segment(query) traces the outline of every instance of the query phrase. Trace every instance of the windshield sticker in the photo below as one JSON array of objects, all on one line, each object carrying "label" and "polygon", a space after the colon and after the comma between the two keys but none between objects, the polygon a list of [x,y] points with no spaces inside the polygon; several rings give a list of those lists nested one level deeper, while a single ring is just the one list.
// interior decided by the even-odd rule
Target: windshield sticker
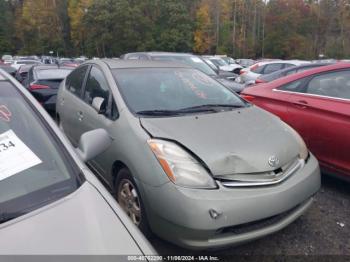
[{"label": "windshield sticker", "polygon": [[4,105],[0,105],[0,119],[7,122],[10,122],[12,114],[11,113],[8,108]]},{"label": "windshield sticker", "polygon": [[197,88],[194,83],[193,83],[180,72],[176,71],[175,73],[183,82],[188,87],[200,98],[205,99],[207,99],[207,97],[205,93]]},{"label": "windshield sticker", "polygon": [[213,86],[214,84],[214,83],[211,78],[206,76],[206,75],[198,73],[199,72],[194,72],[196,73],[192,73],[192,77],[197,81],[203,84]]},{"label": "windshield sticker", "polygon": [[5,179],[25,170],[42,163],[42,161],[22,142],[12,130],[7,131],[7,132],[0,134],[0,181]]}]

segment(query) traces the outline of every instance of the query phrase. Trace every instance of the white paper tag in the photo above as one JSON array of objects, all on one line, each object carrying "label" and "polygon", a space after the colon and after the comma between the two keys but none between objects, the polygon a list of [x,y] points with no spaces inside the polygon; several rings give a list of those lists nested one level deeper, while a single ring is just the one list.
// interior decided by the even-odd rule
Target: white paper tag
[{"label": "white paper tag", "polygon": [[20,172],[30,168],[43,162],[22,142],[12,130],[7,131],[7,132],[0,134],[0,181],[5,179]]}]

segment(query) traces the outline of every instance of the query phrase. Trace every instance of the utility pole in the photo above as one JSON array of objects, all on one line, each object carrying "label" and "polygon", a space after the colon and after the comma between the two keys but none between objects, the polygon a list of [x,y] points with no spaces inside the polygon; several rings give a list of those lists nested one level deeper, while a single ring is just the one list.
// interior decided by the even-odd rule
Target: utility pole
[{"label": "utility pole", "polygon": [[265,37],[265,28],[266,12],[266,0],[264,0],[263,3],[264,4],[263,11],[263,21],[262,36],[262,58],[264,58],[264,53]]},{"label": "utility pole", "polygon": [[233,25],[232,40],[233,56],[235,59],[236,55],[235,49],[236,35],[236,7],[237,9],[236,2],[238,0],[234,0],[234,6],[233,21]]},{"label": "utility pole", "polygon": [[219,45],[219,39],[220,23],[220,1],[216,1],[216,53],[217,53]]}]

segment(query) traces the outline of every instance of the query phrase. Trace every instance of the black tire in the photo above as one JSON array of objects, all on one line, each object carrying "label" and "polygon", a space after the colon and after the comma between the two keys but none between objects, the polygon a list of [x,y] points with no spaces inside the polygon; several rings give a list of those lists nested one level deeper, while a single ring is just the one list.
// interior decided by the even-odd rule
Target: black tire
[{"label": "black tire", "polygon": [[[146,237],[151,237],[152,233],[150,229],[148,221],[143,202],[142,201],[141,196],[134,179],[133,178],[130,171],[126,168],[122,168],[117,174],[117,178],[115,184],[115,197],[117,201],[121,207],[127,214],[131,220],[142,232]],[[122,199],[121,192],[124,189],[122,188],[127,182],[131,183],[137,194],[138,201],[140,213],[140,219],[138,224],[136,223],[132,217],[133,216],[128,213],[126,206],[125,208],[125,199]]]}]

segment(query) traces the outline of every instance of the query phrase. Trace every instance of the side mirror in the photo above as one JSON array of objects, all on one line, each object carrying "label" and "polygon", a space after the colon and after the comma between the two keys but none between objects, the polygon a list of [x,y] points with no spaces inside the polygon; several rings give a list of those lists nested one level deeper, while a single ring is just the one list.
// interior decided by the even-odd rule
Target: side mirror
[{"label": "side mirror", "polygon": [[94,97],[92,103],[92,107],[99,113],[97,114],[102,114],[106,113],[106,102],[104,98],[100,97]]},{"label": "side mirror", "polygon": [[103,152],[108,149],[108,148],[112,143],[112,139],[109,135],[106,130],[102,129],[96,129],[91,131],[90,131],[83,134],[80,138],[79,144],[77,149],[76,150],[81,159],[85,162],[86,162],[92,159]]}]

